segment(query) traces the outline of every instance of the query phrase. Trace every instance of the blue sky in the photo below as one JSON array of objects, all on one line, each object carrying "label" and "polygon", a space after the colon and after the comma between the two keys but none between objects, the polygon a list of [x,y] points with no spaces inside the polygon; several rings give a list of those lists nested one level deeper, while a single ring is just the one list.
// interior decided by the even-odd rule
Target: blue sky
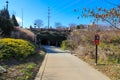
[{"label": "blue sky", "polygon": [[[10,14],[15,14],[17,18],[23,19],[22,18],[22,9],[23,11],[23,17],[24,27],[30,27],[28,26],[33,25],[35,20],[38,19],[39,19],[43,20],[44,24],[43,28],[44,27],[47,26],[48,7],[50,7],[51,11],[50,14],[51,12],[50,22],[50,26],[54,27],[54,25],[56,22],[60,22],[62,25],[67,26],[72,23],[79,24],[91,24],[90,19],[84,18],[77,19],[77,16],[81,15],[81,10],[85,7],[90,8],[103,7],[107,8],[114,7],[113,5],[109,4],[103,0],[8,0],[9,2],[9,8]],[[6,4],[6,0],[0,0],[0,9],[3,9],[4,8]],[[120,4],[120,1],[118,0],[107,0],[112,2],[115,3]],[[77,9],[78,11],[76,14],[74,11],[74,9]]]}]

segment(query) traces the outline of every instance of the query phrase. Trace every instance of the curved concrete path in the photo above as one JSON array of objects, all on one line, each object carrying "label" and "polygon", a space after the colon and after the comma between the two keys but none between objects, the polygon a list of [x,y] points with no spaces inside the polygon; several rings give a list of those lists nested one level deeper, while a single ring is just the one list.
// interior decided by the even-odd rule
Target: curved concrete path
[{"label": "curved concrete path", "polygon": [[67,53],[55,47],[53,47],[45,46],[46,50],[47,48],[48,53],[45,58],[43,63],[35,79],[36,80],[111,80],[103,74],[96,70],[86,63],[78,58],[74,56],[69,53]]}]

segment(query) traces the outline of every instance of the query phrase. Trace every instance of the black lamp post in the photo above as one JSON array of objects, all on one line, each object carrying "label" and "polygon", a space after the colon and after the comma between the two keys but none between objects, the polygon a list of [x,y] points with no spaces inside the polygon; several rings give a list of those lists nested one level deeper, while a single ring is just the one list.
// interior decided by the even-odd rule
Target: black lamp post
[{"label": "black lamp post", "polygon": [[36,23],[34,23],[34,39],[36,45]]},{"label": "black lamp post", "polygon": [[8,11],[8,3],[10,2],[6,1],[6,8]]}]

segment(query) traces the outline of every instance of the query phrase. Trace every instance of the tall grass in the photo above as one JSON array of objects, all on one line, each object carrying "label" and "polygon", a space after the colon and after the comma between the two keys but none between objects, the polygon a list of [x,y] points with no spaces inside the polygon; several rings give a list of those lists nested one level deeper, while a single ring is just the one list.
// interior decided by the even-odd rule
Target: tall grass
[{"label": "tall grass", "polygon": [[16,38],[23,39],[33,42],[35,37],[35,34],[29,30],[23,28],[17,27],[15,27],[13,33],[12,31],[11,37]]},{"label": "tall grass", "polygon": [[[103,62],[107,62],[105,61],[109,62],[118,63],[120,62],[120,31],[118,30],[98,30],[100,31],[94,30],[92,29],[91,31],[90,29],[85,31],[81,30],[78,30],[72,31],[68,37],[68,41],[72,41],[74,45],[73,46],[78,48],[75,49],[75,53],[76,53],[81,56],[82,55],[86,57],[87,55],[87,58],[93,58],[94,60],[95,56],[95,51],[94,38],[95,34],[99,34],[100,35],[100,39],[99,52],[98,50],[101,61],[104,60]],[[85,50],[81,53],[81,48],[83,48],[83,46]]]}]

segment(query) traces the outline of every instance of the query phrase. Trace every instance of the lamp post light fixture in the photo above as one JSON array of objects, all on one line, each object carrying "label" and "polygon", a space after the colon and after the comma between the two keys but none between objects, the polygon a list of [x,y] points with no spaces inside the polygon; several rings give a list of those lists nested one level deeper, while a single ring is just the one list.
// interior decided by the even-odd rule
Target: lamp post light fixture
[{"label": "lamp post light fixture", "polygon": [[6,8],[8,11],[8,3],[10,2],[6,1]]}]

